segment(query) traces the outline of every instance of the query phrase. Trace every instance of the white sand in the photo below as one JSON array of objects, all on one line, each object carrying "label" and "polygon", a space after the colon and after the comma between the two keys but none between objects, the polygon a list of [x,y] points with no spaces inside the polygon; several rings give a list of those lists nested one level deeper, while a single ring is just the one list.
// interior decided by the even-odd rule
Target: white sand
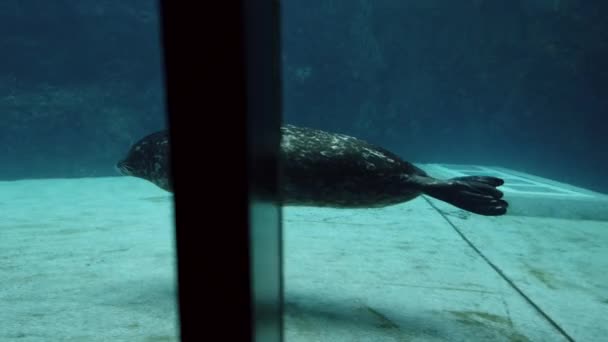
[{"label": "white sand", "polygon": [[0,209],[2,213],[0,224],[0,328],[0,341],[175,341],[177,336],[172,218],[170,197],[146,183],[132,178],[101,178],[95,179],[19,181],[0,183]]},{"label": "white sand", "polygon": [[[284,210],[286,341],[565,341],[558,332],[469,246],[447,220],[451,221],[477,248],[576,341],[603,341],[608,333],[608,221],[559,219],[539,215],[511,215],[495,218],[467,215],[444,203],[419,198],[412,202],[383,209],[343,210],[288,208]],[[0,182],[0,280],[0,341],[177,341],[174,252],[171,196],[147,182],[129,177]],[[444,218],[430,203],[448,214]]]}]

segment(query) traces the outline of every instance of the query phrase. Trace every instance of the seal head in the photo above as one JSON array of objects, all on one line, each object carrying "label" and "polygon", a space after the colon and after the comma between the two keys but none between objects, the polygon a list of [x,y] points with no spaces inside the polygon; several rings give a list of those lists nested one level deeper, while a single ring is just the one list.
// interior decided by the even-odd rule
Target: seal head
[{"label": "seal head", "polygon": [[135,143],[128,152],[125,158],[119,161],[115,166],[118,172],[123,175],[136,177],[150,181],[159,187],[167,191],[172,192],[171,178],[169,175],[170,166],[169,157],[169,139],[167,131],[164,130],[147,135]]}]

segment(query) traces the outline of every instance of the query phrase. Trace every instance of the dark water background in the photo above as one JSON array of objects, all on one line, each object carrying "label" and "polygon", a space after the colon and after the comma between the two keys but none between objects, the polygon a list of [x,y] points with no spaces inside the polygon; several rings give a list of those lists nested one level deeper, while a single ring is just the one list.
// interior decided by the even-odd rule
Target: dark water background
[{"label": "dark water background", "polygon": [[[283,1],[284,114],[287,122],[355,135],[388,148],[416,163],[468,163],[498,165],[559,180],[608,193],[608,161],[606,157],[608,101],[608,2],[563,0],[465,0],[461,1],[415,0],[406,1],[372,0],[334,1]],[[0,5],[0,179],[100,176],[116,175],[112,166],[134,139],[164,126],[162,77],[156,2],[144,0],[132,1],[88,0],[62,1],[4,0]]]}]

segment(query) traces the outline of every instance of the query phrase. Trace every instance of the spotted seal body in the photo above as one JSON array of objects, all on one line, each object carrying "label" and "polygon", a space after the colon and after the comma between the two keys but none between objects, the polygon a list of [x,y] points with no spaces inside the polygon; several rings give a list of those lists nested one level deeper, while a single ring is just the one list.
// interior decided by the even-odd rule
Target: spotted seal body
[{"label": "spotted seal body", "polygon": [[[406,202],[424,194],[451,204],[459,208],[482,215],[496,216],[505,214],[508,206],[507,202],[502,199],[503,193],[496,188],[505,182],[500,178],[484,176],[459,177],[446,180],[442,180],[431,177],[425,171],[391,152],[354,137],[308,128],[286,125],[281,127],[280,164],[280,188],[282,203],[289,206],[308,206],[342,208],[377,208]],[[171,191],[170,180],[168,173],[168,140],[166,131],[154,133],[144,138],[134,145],[126,158],[116,165],[121,173],[146,179],[167,191]]]},{"label": "spotted seal body", "polygon": [[381,207],[407,201],[419,195],[419,190],[403,181],[405,175],[425,175],[424,171],[409,163],[405,162],[392,153],[361,140],[350,136],[290,125],[286,125],[281,128],[282,142],[280,151],[282,179],[283,203],[289,205],[347,208],[364,208]]}]

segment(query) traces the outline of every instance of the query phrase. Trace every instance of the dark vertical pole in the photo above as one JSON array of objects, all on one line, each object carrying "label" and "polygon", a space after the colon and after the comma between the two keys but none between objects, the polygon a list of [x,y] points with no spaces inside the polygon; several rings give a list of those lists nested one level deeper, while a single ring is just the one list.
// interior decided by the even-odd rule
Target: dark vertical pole
[{"label": "dark vertical pole", "polygon": [[160,0],[164,54],[168,119],[170,135],[178,265],[179,321],[181,341],[254,341],[279,341],[281,337],[281,286],[280,213],[277,201],[277,157],[280,119],[277,14],[276,4],[269,0],[251,1],[184,2]]}]

